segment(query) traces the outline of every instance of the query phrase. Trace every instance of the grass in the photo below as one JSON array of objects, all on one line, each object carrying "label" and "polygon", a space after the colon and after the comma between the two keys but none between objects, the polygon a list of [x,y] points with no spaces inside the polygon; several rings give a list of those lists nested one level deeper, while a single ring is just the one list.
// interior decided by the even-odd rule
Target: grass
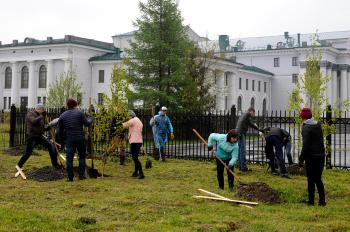
[{"label": "grass", "polygon": [[[153,168],[145,170],[146,179],[140,180],[131,178],[133,165],[129,159],[126,166],[120,166],[116,163],[108,162],[105,172],[113,176],[103,178],[69,182],[62,180],[51,182],[38,182],[31,180],[24,181],[13,177],[15,171],[14,167],[19,158],[0,153],[0,231],[138,231],[295,231],[350,231],[350,175],[349,171],[326,170],[323,176],[326,190],[327,207],[308,207],[298,202],[306,198],[306,178],[297,176],[289,180],[274,176],[270,176],[266,171],[266,167],[251,165],[254,171],[247,174],[238,174],[242,182],[262,181],[266,183],[281,193],[286,202],[279,205],[261,204],[254,209],[250,209],[232,204],[193,199],[192,195],[200,195],[195,189],[202,188],[237,200],[239,198],[226,190],[218,191],[215,168],[214,162],[205,162],[182,160],[170,160],[164,163],[153,161]],[[25,165],[25,170],[49,165],[49,158],[47,152],[40,152],[38,156],[32,156]],[[97,168],[101,170],[100,162],[96,162]],[[142,158],[143,166],[146,158]]]}]

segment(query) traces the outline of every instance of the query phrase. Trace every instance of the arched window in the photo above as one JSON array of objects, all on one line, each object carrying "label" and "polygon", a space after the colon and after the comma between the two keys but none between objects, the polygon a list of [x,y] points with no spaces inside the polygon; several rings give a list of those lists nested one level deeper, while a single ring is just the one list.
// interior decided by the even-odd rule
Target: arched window
[{"label": "arched window", "polygon": [[11,67],[7,67],[5,71],[5,89],[10,89],[12,85],[12,71]]},{"label": "arched window", "polygon": [[28,88],[29,74],[28,67],[26,66],[24,66],[21,71],[21,88]]},{"label": "arched window", "polygon": [[237,109],[238,111],[242,111],[242,98],[243,97],[239,96],[237,102]]},{"label": "arched window", "polygon": [[267,106],[266,99],[264,99],[263,102],[263,110],[262,108],[263,112],[263,115],[266,115],[267,113]]},{"label": "arched window", "polygon": [[251,97],[250,106],[253,107],[255,110],[255,101],[254,96],[252,99]]},{"label": "arched window", "polygon": [[40,66],[39,73],[39,88],[46,88],[47,74],[47,70],[45,65],[41,65],[43,66]]}]

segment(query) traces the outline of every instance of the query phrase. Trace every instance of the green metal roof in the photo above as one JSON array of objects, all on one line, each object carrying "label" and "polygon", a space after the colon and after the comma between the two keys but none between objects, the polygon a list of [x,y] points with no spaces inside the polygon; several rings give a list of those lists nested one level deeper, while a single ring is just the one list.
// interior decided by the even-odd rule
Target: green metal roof
[{"label": "green metal roof", "polygon": [[119,48],[116,52],[112,53],[107,53],[99,56],[95,56],[90,58],[89,61],[103,61],[116,60],[120,60],[122,59],[120,53]]},{"label": "green metal roof", "polygon": [[273,76],[274,74],[265,70],[259,68],[254,66],[250,66],[244,65],[241,69],[243,70],[255,72],[267,75],[269,75]]},{"label": "green metal roof", "polygon": [[31,46],[47,45],[56,44],[74,44],[87,46],[102,49],[114,51],[116,49],[113,44],[114,43],[109,43],[80,37],[69,35],[64,35],[66,36],[62,39],[48,39],[50,38],[49,36],[47,40],[38,40],[31,38],[26,38],[23,42],[19,42],[16,44],[6,44],[0,45],[0,48],[5,48]]}]

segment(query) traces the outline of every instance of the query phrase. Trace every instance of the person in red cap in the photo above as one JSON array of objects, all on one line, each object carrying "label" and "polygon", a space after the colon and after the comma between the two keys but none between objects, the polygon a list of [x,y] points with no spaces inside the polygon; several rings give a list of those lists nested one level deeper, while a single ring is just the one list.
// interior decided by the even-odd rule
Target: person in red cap
[{"label": "person in red cap", "polygon": [[306,203],[309,205],[314,205],[315,185],[316,184],[318,190],[319,196],[319,206],[326,206],[325,197],[325,192],[323,183],[321,178],[324,167],[325,161],[325,151],[323,135],[321,124],[312,118],[312,113],[310,108],[303,108],[300,114],[300,116],[303,122],[302,129],[302,148],[301,153],[299,159],[299,163],[302,167],[304,160],[306,170],[308,185],[308,200]]},{"label": "person in red cap", "polygon": [[67,167],[68,181],[73,181],[74,174],[73,173],[73,161],[75,150],[79,151],[78,152],[79,160],[79,180],[85,179],[85,165],[86,143],[84,133],[83,126],[90,126],[92,123],[92,119],[87,117],[83,112],[77,109],[78,102],[72,98],[68,98],[67,103],[68,110],[61,114],[59,120],[59,125],[58,125],[61,141],[64,141],[66,145],[66,152],[67,160],[66,158]]}]

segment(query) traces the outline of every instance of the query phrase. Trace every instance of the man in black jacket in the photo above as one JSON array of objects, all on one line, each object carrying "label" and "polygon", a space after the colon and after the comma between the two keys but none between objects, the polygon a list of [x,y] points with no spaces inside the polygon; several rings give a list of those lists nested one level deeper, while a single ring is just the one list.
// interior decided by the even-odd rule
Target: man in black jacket
[{"label": "man in black jacket", "polygon": [[48,125],[45,125],[46,112],[43,104],[38,104],[35,109],[35,110],[27,113],[26,117],[27,135],[26,146],[24,154],[19,161],[16,166],[17,170],[22,168],[24,164],[29,158],[33,151],[34,147],[38,144],[40,144],[48,149],[50,155],[52,166],[56,168],[62,167],[57,163],[57,153],[52,143],[49,142],[43,135],[44,131],[49,129]]},{"label": "man in black jacket", "polygon": [[258,126],[254,123],[252,122],[251,117],[255,117],[255,109],[251,106],[247,111],[240,116],[238,120],[236,129],[240,135],[239,138],[239,152],[238,156],[239,166],[239,170],[243,172],[250,171],[247,166],[246,161],[246,147],[245,140],[248,129],[250,127],[254,128],[255,130],[259,130]]},{"label": "man in black jacket", "polygon": [[[264,134],[266,142],[265,149],[266,156],[269,160],[269,162],[271,169],[272,174],[276,174],[275,165],[275,152],[279,163],[280,171],[281,176],[284,177],[288,178],[288,177],[285,166],[285,162],[283,156],[283,147],[289,145],[291,141],[291,137],[289,133],[285,130],[280,128],[274,127],[268,127],[264,129]],[[292,158],[290,152],[291,151],[287,151],[287,155],[289,163],[290,165],[292,162]]]},{"label": "man in black jacket", "polygon": [[308,200],[307,204],[314,205],[315,185],[316,184],[318,190],[319,196],[319,206],[326,206],[325,197],[325,192],[323,183],[321,178],[324,167],[325,161],[325,151],[323,135],[321,124],[316,121],[312,118],[312,111],[308,108],[303,108],[300,114],[301,119],[303,120],[302,133],[302,148],[301,153],[299,159],[299,164],[303,165],[304,160],[306,170],[308,185]]}]

